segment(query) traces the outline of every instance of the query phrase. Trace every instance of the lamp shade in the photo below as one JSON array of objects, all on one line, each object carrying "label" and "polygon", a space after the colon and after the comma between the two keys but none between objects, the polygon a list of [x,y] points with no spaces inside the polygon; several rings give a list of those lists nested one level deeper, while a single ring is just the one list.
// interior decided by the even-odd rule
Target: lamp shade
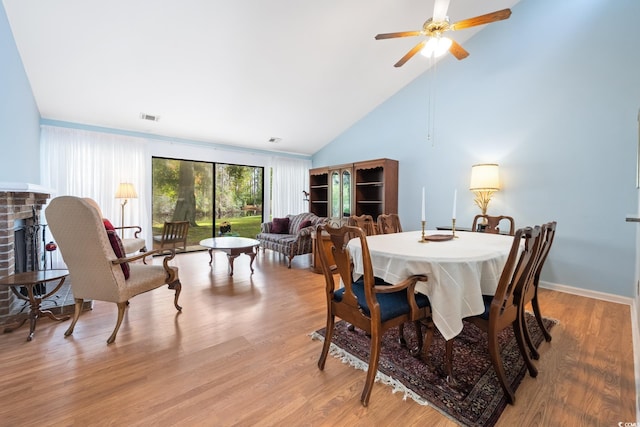
[{"label": "lamp shade", "polygon": [[120,183],[116,192],[115,198],[128,199],[134,199],[138,197],[135,189],[133,183]]},{"label": "lamp shade", "polygon": [[500,189],[499,180],[499,173],[498,164],[478,164],[472,166],[470,185],[470,190],[479,191],[496,191]]}]

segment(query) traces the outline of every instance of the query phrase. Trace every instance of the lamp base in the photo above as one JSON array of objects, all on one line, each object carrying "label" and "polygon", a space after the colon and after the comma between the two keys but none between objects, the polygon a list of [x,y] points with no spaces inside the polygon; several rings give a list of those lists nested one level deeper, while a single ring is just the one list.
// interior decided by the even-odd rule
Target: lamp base
[{"label": "lamp base", "polygon": [[[474,200],[475,204],[480,208],[482,215],[486,215],[487,209],[492,196],[495,191],[493,190],[474,190],[476,197]],[[482,223],[486,225],[487,223],[486,218],[482,218]]]}]

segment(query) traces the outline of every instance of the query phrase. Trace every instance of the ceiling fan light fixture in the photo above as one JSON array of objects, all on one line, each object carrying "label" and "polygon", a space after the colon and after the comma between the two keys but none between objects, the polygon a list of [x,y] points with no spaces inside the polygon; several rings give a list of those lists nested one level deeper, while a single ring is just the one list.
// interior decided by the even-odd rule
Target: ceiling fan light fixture
[{"label": "ceiling fan light fixture", "polygon": [[452,44],[452,40],[446,37],[441,37],[431,37],[427,42],[421,51],[422,55],[428,58],[432,56],[439,57],[443,55],[448,51]]}]

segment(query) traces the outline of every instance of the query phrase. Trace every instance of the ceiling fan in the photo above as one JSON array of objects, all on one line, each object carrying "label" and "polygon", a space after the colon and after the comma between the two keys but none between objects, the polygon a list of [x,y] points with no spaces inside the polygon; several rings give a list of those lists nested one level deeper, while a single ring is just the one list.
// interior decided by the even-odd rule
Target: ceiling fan
[{"label": "ceiling fan", "polygon": [[450,24],[446,15],[450,0],[435,0],[434,11],[433,17],[428,19],[423,25],[422,30],[377,34],[374,39],[378,40],[402,37],[424,36],[428,37],[421,41],[402,57],[394,66],[401,67],[419,51],[428,57],[432,55],[436,57],[442,55],[448,51],[459,60],[466,58],[469,54],[463,47],[454,40],[443,36],[444,32],[460,30],[507,19],[511,16],[511,9],[505,9],[463,20]]}]

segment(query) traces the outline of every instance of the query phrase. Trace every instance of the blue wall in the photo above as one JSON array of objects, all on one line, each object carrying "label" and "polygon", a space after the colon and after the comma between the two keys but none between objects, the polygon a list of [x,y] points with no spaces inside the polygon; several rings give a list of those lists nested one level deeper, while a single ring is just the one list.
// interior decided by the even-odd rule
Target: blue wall
[{"label": "blue wall", "polygon": [[[421,186],[427,189],[427,226],[450,225],[454,187],[458,189],[458,226],[469,226],[478,209],[468,188],[472,163],[499,162],[503,189],[495,195],[487,213],[515,216],[517,226],[538,224],[551,220],[558,220],[557,238],[541,279],[554,283],[625,296],[635,296],[635,227],[625,221],[626,215],[637,211],[638,201],[635,185],[640,97],[640,54],[638,50],[640,2],[633,0],[608,1],[586,0],[523,0],[514,7],[511,19],[490,25],[464,45],[471,55],[461,62],[449,57],[439,63],[436,72],[426,72],[312,157],[314,167],[384,157],[400,160],[399,212],[405,229],[419,229]],[[427,142],[429,86],[433,83],[436,88],[432,98],[435,108],[433,140]],[[415,66],[411,61],[423,61],[417,56],[404,66]]]},{"label": "blue wall", "polygon": [[40,115],[11,32],[4,7],[0,1],[0,137],[1,157],[5,159],[0,170],[0,182],[18,182],[36,184],[40,184],[39,161],[39,143],[40,129],[39,125]]}]

